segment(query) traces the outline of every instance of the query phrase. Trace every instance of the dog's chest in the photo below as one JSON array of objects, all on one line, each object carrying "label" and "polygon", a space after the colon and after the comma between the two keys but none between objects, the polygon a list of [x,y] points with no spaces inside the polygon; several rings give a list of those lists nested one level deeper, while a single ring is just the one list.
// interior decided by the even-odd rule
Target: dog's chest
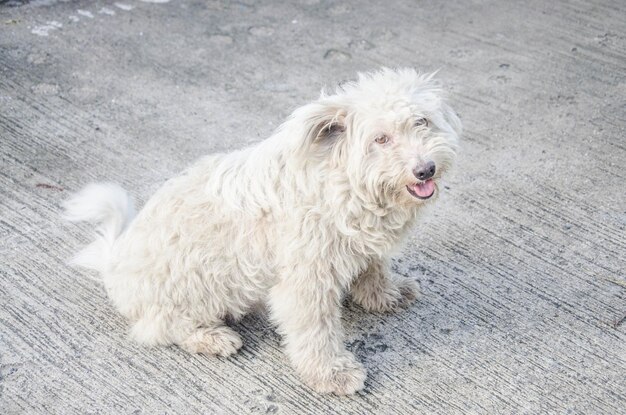
[{"label": "dog's chest", "polygon": [[358,248],[361,254],[367,256],[382,256],[387,254],[403,241],[413,226],[415,221],[415,216],[410,214],[393,214],[382,216],[378,216],[371,213],[367,213],[358,218],[355,218],[354,223],[357,230],[350,238],[349,243]]}]

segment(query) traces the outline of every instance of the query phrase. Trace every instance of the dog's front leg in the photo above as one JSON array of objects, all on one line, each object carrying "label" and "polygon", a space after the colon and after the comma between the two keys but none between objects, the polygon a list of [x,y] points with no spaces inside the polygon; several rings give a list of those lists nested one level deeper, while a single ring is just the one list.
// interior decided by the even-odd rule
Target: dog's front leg
[{"label": "dog's front leg", "polygon": [[341,320],[341,300],[342,294],[341,285],[332,276],[330,270],[309,270],[297,269],[271,289],[269,300],[271,315],[283,337],[288,357],[299,375],[305,383],[318,392],[342,395],[351,394],[363,388],[366,375],[364,368],[355,358],[353,354],[346,350],[343,342],[344,338]]},{"label": "dog's front leg", "polygon": [[389,269],[389,264],[387,259],[377,259],[370,262],[367,269],[358,276],[351,288],[351,293],[353,301],[360,305],[366,310],[374,312],[383,312],[394,311],[401,307],[409,304],[415,300],[419,294],[419,286],[414,280],[397,276],[392,274]]}]

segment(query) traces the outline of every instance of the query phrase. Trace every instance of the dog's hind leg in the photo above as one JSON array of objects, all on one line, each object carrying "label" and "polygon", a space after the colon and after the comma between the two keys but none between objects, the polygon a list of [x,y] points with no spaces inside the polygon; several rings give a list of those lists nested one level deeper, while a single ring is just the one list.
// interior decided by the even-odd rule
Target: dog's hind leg
[{"label": "dog's hind leg", "polygon": [[419,294],[419,286],[414,280],[397,276],[390,273],[389,268],[388,261],[383,259],[371,262],[368,267],[354,282],[351,288],[352,300],[368,311],[377,312],[385,312],[394,311],[399,308],[408,305],[414,301]]},{"label": "dog's hind leg", "polygon": [[204,323],[199,323],[175,313],[159,312],[154,312],[145,315],[135,322],[131,328],[130,335],[137,343],[148,345],[165,345],[176,344],[186,351],[192,353],[200,353],[212,355],[229,356],[242,347],[242,341],[239,334],[219,321],[210,324]]},{"label": "dog's hind leg", "polygon": [[242,340],[239,334],[229,327],[224,325],[217,325],[213,327],[199,327],[192,331],[190,335],[178,344],[180,347],[190,353],[199,353],[226,357],[236,353],[242,346]]}]

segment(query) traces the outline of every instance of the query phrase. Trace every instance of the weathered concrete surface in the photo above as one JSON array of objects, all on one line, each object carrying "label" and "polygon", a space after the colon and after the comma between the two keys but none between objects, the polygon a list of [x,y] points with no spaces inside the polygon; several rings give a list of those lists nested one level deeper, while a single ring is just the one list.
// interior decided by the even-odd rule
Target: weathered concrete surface
[{"label": "weathered concrete surface", "polygon": [[[626,49],[623,1],[522,2],[486,1],[414,2],[410,1],[308,2],[200,1],[157,4],[127,0],[56,2],[9,0],[0,9],[0,413],[326,413],[605,413],[626,413],[626,323],[614,325],[626,312],[626,138]],[[61,222],[59,204],[70,192],[93,180],[118,181],[144,201],[158,185],[204,153],[238,148],[264,138],[293,108],[315,97],[320,88],[382,65],[440,69],[467,130],[459,170],[443,201],[394,264],[396,271],[421,281],[424,298],[409,310],[392,316],[370,315],[351,305],[344,315],[349,345],[370,370],[366,391],[348,398],[315,395],[300,384],[285,361],[278,338],[263,317],[250,317],[235,326],[244,336],[245,348],[232,360],[191,356],[176,348],[145,349],[126,341],[126,325],[108,303],[101,286],[63,263],[88,237],[88,227]]]}]

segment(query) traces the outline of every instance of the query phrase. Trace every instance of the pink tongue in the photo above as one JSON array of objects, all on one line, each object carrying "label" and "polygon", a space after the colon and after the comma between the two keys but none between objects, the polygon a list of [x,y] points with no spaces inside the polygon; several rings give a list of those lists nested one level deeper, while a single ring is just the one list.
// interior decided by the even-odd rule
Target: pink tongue
[{"label": "pink tongue", "polygon": [[430,179],[422,183],[418,184],[417,184],[412,187],[413,190],[418,196],[423,197],[428,197],[432,195],[434,191],[434,186],[435,188],[434,181]]}]

